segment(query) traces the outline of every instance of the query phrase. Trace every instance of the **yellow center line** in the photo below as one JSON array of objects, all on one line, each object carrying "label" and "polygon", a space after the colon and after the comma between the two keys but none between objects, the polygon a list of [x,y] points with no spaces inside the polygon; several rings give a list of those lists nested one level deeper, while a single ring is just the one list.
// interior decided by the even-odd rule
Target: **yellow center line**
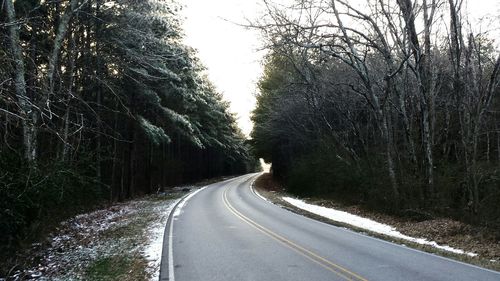
[{"label": "yellow center line", "polygon": [[283,245],[293,250],[297,253],[330,271],[347,280],[351,280],[368,281],[368,280],[328,260],[309,250],[308,250],[270,230],[261,225],[244,215],[233,207],[229,202],[227,198],[227,192],[229,188],[224,190],[222,197],[224,203],[227,209],[237,217],[248,224],[261,232],[271,238]]}]

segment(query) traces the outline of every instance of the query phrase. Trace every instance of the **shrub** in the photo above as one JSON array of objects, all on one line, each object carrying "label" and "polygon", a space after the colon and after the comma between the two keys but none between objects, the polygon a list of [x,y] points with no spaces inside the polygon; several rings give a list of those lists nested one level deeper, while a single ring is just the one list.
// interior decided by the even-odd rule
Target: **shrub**
[{"label": "shrub", "polygon": [[65,163],[56,161],[45,163],[37,163],[36,167],[32,167],[17,154],[3,152],[0,156],[0,229],[0,244],[4,251],[11,250],[19,246],[21,242],[31,241],[59,221],[84,210],[98,203],[103,197],[102,187],[94,181],[92,175],[96,173],[91,169],[90,161],[86,159],[73,163]]},{"label": "shrub", "polygon": [[[342,200],[351,203],[358,203],[363,202],[371,204],[383,200],[388,201],[390,197],[387,196],[388,192],[384,187],[387,182],[384,176],[379,176],[384,173],[382,171],[375,173],[367,166],[360,166],[353,162],[346,160],[335,151],[329,148],[325,145],[320,145],[312,152],[302,157],[295,162],[287,177],[287,184],[289,191],[297,195],[304,196],[315,196],[330,197]],[[374,173],[376,177],[372,176]]]}]

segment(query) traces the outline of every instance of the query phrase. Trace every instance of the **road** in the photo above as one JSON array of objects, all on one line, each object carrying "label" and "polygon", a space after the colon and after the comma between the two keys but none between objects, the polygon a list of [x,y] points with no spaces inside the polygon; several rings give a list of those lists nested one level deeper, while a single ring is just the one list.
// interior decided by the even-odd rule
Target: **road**
[{"label": "road", "polygon": [[160,276],[160,280],[178,281],[215,280],[219,281],[228,280],[240,281],[249,280],[259,281],[348,280],[451,280],[455,281],[466,280],[491,280],[500,281],[500,273],[484,269],[408,248],[320,222],[290,212],[264,200],[255,194],[250,185],[259,174],[250,174],[208,186],[181,202],[172,213],[166,228]]}]

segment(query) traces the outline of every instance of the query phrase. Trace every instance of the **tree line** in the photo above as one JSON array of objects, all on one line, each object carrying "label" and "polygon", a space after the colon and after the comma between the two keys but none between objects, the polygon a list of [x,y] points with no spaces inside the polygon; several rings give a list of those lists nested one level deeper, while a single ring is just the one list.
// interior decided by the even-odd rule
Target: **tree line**
[{"label": "tree line", "polygon": [[476,32],[468,20],[464,0],[367,0],[361,4],[343,0],[299,0],[288,6],[278,5],[266,0],[267,16],[251,25],[261,30],[270,53],[266,59],[264,73],[259,83],[260,92],[253,118],[255,125],[252,136],[256,154],[271,162],[274,175],[284,180],[292,191],[302,195],[330,196],[380,209],[423,218],[436,215],[447,215],[490,225],[500,230],[500,79],[500,52],[489,32]]},{"label": "tree line", "polygon": [[8,247],[17,247],[21,241],[33,238],[46,224],[104,201],[115,201],[163,190],[169,186],[217,176],[244,173],[255,169],[257,163],[249,152],[247,141],[236,125],[235,116],[229,112],[228,104],[207,78],[194,50],[182,43],[183,34],[179,12],[182,6],[175,1],[93,0],[7,0],[0,3],[0,132],[0,228],[1,232],[0,245]]}]

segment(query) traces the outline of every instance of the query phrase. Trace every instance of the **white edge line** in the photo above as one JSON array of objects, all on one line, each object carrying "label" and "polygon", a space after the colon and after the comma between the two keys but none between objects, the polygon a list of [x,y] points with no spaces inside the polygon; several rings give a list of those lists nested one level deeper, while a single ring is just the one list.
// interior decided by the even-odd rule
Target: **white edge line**
[{"label": "white edge line", "polygon": [[[173,258],[173,226],[175,219],[180,213],[181,209],[184,207],[188,200],[194,196],[197,193],[211,185],[207,185],[188,194],[178,203],[177,208],[174,208],[171,210],[172,214],[169,230],[168,245],[168,269],[169,281],[175,281],[174,267]],[[240,177],[231,178],[223,181],[215,183],[213,184],[227,183],[231,181],[236,180],[242,178]],[[256,179],[254,179],[251,184],[252,186]],[[262,199],[265,200],[265,198],[261,196]],[[176,215],[176,211],[178,212]]]},{"label": "white edge line", "polygon": [[[171,218],[168,234],[168,269],[169,281],[175,281],[174,267],[173,258],[173,226],[175,218],[180,215],[180,211],[184,206],[189,199],[202,190],[214,184],[226,183],[237,179],[241,177],[234,177],[224,180],[220,182],[213,183],[206,186],[202,187],[187,194],[182,198],[178,201],[174,203],[174,208],[170,211],[172,215],[168,217]],[[179,209],[177,215],[176,213],[177,209]]]},{"label": "white edge line", "polygon": [[305,218],[325,225],[334,228],[344,231],[352,233],[359,236],[374,240],[408,250],[422,254],[428,255],[442,259],[450,262],[457,263],[478,269],[490,272],[497,274],[500,274],[500,272],[468,263],[457,260],[443,256],[438,254],[425,251],[413,248],[410,246],[405,246],[395,242],[384,240],[384,239],[357,232],[353,230],[346,227],[342,227],[331,224],[317,220],[295,213],[280,206],[275,204],[277,206],[284,210],[296,215],[300,216]]},{"label": "white edge line", "polygon": [[169,245],[168,252],[168,257],[169,265],[168,263],[169,280],[171,281],[175,281],[174,273],[173,256],[173,247],[172,243],[173,231],[173,226],[174,220],[172,216],[172,219],[170,223],[168,245]]},{"label": "white edge line", "polygon": [[[203,187],[198,189],[188,194],[176,204],[176,208],[171,209],[172,214],[170,224],[169,230],[168,245],[168,269],[169,281],[175,281],[174,269],[173,256],[173,226],[175,219],[179,214],[180,216],[180,210],[184,207],[188,200],[194,196],[194,195],[208,187],[209,186],[205,186]],[[178,212],[177,214],[175,213]]]},{"label": "white edge line", "polygon": [[266,198],[259,193],[255,190],[255,183],[256,179],[254,179],[251,184],[251,189],[252,193],[261,199],[272,204],[272,202],[271,202]]},{"label": "white edge line", "polygon": [[[291,211],[287,209],[268,200],[267,201],[273,205],[285,211],[290,213],[324,225],[334,228],[338,230],[349,232],[359,236],[367,238],[388,244],[419,253],[428,255],[456,263],[482,270],[497,274],[500,274],[500,272],[486,268],[464,262],[446,257],[434,253],[430,253],[422,250],[415,249],[411,247],[402,245],[397,243],[385,240],[365,234],[360,233],[346,227],[342,227],[331,224],[314,219]],[[253,186],[251,188],[254,192]],[[263,196],[259,194],[258,197]]]}]

